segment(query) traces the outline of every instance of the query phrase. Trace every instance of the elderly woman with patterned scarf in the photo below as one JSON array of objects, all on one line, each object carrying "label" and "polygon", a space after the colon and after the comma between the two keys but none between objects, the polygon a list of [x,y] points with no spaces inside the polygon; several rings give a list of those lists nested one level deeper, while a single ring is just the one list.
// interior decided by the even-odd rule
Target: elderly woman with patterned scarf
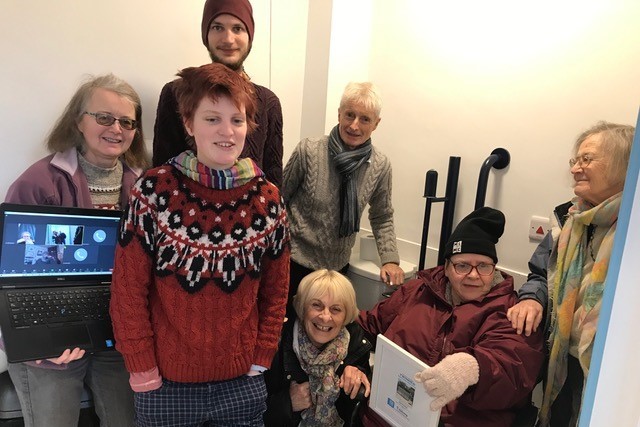
[{"label": "elderly woman with patterned scarf", "polygon": [[291,319],[285,323],[279,349],[269,370],[264,374],[268,392],[267,409],[264,419],[266,427],[311,426],[334,427],[350,424],[356,413],[355,408],[359,400],[369,395],[370,385],[368,378],[370,374],[369,355],[372,348],[363,331],[354,321],[358,313],[355,298],[355,292],[349,280],[340,273],[323,269],[312,273],[302,279],[297,293],[294,298],[294,304],[298,319]]},{"label": "elderly woman with patterned scarf", "polygon": [[377,89],[372,83],[348,83],[343,94],[338,111],[338,123],[327,136],[303,139],[294,150],[285,168],[282,188],[291,228],[291,272],[287,316],[294,315],[291,304],[291,299],[303,277],[315,270],[323,268],[331,269],[346,273],[352,248],[359,228],[362,210],[369,204],[369,219],[375,239],[382,266],[380,272],[381,280],[391,285],[400,285],[404,279],[404,274],[399,265],[399,256],[396,245],[391,198],[391,165],[387,157],[372,145],[371,135],[380,122],[381,100]]},{"label": "elderly woman with patterned scarf", "polygon": [[588,374],[604,288],[606,287],[609,261],[612,250],[623,188],[635,129],[631,126],[601,122],[579,135],[574,147],[574,156],[569,161],[574,181],[574,197],[570,202],[556,208],[556,218],[559,224],[551,230],[530,261],[531,274],[519,293],[520,302],[511,309],[508,315],[517,331],[528,333],[537,328],[547,307],[547,294],[551,318],[549,345],[550,353],[543,400],[540,416],[540,426],[576,426],[579,417],[583,389]]}]

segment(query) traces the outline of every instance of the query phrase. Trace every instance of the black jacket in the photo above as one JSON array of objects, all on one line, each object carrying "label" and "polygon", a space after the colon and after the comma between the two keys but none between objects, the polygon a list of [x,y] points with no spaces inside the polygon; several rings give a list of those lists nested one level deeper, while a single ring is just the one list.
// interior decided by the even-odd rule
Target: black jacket
[{"label": "black jacket", "polygon": [[[303,370],[293,348],[293,328],[295,321],[291,319],[284,325],[280,345],[272,363],[271,369],[265,372],[265,380],[268,392],[267,407],[264,417],[265,427],[279,427],[298,426],[301,420],[301,413],[292,410],[289,388],[291,381],[303,383],[308,381],[308,376]],[[350,334],[350,340],[347,355],[340,367],[336,371],[336,375],[341,375],[346,365],[354,366],[365,372],[371,379],[371,369],[369,363],[369,357],[372,346],[364,336],[364,332],[359,325],[354,322],[346,326]],[[336,403],[337,410],[343,420],[348,420],[356,405],[357,400],[353,400],[342,391]]]}]

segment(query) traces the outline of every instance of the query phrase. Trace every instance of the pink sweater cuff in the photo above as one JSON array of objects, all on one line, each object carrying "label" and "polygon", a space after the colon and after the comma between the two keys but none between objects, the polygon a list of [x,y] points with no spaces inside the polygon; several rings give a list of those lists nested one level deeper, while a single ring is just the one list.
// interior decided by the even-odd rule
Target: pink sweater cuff
[{"label": "pink sweater cuff", "polygon": [[157,366],[150,370],[143,372],[134,373],[130,373],[129,383],[131,387],[134,392],[146,392],[158,389],[162,386],[162,378],[159,373]]}]

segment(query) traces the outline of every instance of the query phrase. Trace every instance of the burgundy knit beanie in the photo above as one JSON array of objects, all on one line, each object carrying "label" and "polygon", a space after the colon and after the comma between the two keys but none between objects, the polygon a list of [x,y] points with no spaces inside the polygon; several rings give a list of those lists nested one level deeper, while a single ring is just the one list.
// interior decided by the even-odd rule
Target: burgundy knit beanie
[{"label": "burgundy knit beanie", "polygon": [[252,7],[248,0],[206,0],[204,7],[201,30],[202,30],[202,41],[208,50],[208,34],[211,21],[220,14],[229,14],[234,16],[244,23],[247,30],[250,43],[253,39],[254,31],[254,21],[252,13]]}]

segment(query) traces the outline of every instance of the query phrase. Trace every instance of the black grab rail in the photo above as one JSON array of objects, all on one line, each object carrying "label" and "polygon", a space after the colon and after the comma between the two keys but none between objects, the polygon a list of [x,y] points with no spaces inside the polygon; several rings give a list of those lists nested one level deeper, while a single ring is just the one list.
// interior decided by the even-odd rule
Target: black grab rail
[{"label": "black grab rail", "polygon": [[497,148],[492,151],[490,156],[486,159],[481,167],[479,175],[474,210],[476,210],[484,206],[486,195],[488,179],[489,173],[492,167],[498,169],[502,169],[509,165],[510,159],[510,154],[505,148]]},{"label": "black grab rail", "polygon": [[[449,161],[447,183],[444,197],[435,197],[438,174],[436,170],[430,170],[426,173],[424,195],[426,200],[418,269],[423,271],[425,264],[431,209],[432,203],[444,202],[443,215],[438,252],[438,265],[444,265],[444,247],[452,232],[461,157],[450,156]],[[502,169],[508,166],[510,162],[510,154],[505,148],[497,148],[492,151],[490,156],[486,159],[481,167],[479,176],[474,210],[484,206],[486,195],[488,178],[491,168]]]},{"label": "black grab rail", "polygon": [[443,216],[438,254],[438,265],[444,265],[444,247],[451,233],[452,229],[460,165],[461,158],[452,156],[449,159],[448,173],[445,193],[444,197],[435,197],[438,173],[434,170],[430,170],[426,173],[424,196],[426,201],[421,244],[418,269],[423,271],[425,263],[429,223],[430,223],[431,207],[433,203],[444,202],[443,211]]}]

